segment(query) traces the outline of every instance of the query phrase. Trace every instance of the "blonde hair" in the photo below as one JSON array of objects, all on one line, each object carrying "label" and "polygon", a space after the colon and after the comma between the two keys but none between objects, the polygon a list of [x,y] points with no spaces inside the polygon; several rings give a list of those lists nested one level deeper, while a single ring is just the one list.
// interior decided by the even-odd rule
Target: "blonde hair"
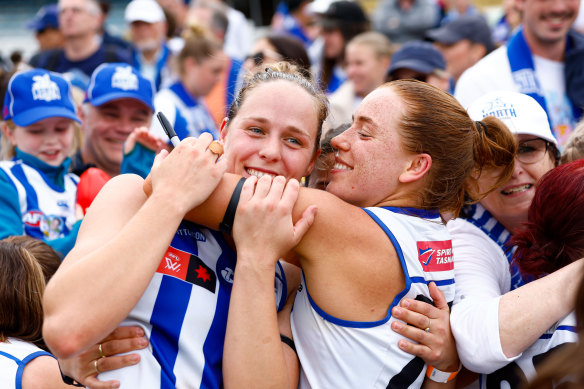
[{"label": "blonde hair", "polygon": [[391,58],[395,51],[395,47],[394,46],[388,37],[381,33],[372,31],[368,31],[360,34],[354,37],[347,45],[366,46],[371,48],[377,59],[386,57],[387,58]]},{"label": "blonde hair", "polygon": [[560,164],[571,162],[576,160],[584,158],[584,119],[582,119],[576,126],[573,131],[570,135],[562,153],[560,160]]},{"label": "blonde hair", "polygon": [[221,44],[209,31],[199,24],[194,23],[190,23],[185,29],[182,34],[182,38],[184,39],[184,45],[177,58],[179,74],[184,74],[184,63],[187,58],[193,58],[198,62],[210,57],[222,50]]}]

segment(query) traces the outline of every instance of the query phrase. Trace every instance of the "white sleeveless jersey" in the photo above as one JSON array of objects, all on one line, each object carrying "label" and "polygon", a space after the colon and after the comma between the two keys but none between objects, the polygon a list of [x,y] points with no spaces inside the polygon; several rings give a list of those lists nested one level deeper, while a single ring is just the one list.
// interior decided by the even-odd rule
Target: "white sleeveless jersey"
[{"label": "white sleeveless jersey", "polygon": [[535,377],[539,366],[558,351],[562,349],[566,344],[578,342],[578,337],[576,315],[572,312],[554,325],[549,329],[536,341],[531,346],[525,350],[519,358],[500,369],[490,374],[480,376],[480,387],[492,389],[517,388],[522,386]]},{"label": "white sleeveless jersey", "polygon": [[20,161],[15,161],[0,161],[0,167],[8,176],[18,193],[24,231],[26,235],[39,239],[43,239],[47,241],[67,236],[77,219],[75,211],[78,177],[71,173],[64,175],[64,190],[54,186],[42,172]]},{"label": "white sleeveless jersey", "polygon": [[312,300],[303,280],[296,297],[291,319],[294,339],[301,365],[300,388],[419,388],[424,380],[426,368],[424,361],[400,350],[397,342],[404,338],[391,330],[391,323],[396,320],[391,315],[391,309],[405,297],[431,302],[427,282],[434,281],[443,292],[449,304],[454,300],[454,280],[452,256],[452,246],[449,234],[437,213],[413,209],[389,208],[370,208],[364,209],[385,232],[389,239],[388,244],[393,244],[402,266],[406,283],[406,288],[396,296],[388,310],[385,318],[375,322],[356,322],[341,320],[327,314]]},{"label": "white sleeveless jersey", "polygon": [[[150,341],[148,349],[133,351],[140,354],[141,360],[137,365],[99,374],[99,379],[103,381],[113,379],[120,380],[122,389],[197,388],[222,388],[222,358],[228,311],[236,259],[236,254],[227,243],[220,232],[212,231],[183,220],[147,289],[122,326],[137,325],[143,328]],[[279,310],[284,306],[287,292],[285,276],[279,263],[276,270],[276,300]]]},{"label": "white sleeveless jersey", "polygon": [[6,342],[0,342],[0,387],[4,389],[18,389],[22,388],[22,377],[25,367],[29,362],[38,357],[44,355],[54,357],[50,354],[31,343],[14,338],[7,338]]}]

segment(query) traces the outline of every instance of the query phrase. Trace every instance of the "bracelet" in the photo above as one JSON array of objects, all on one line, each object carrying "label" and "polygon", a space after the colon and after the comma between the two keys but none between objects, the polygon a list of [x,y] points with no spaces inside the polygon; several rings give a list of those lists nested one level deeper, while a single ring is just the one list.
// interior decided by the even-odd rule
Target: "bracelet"
[{"label": "bracelet", "polygon": [[238,182],[234,190],[226,210],[222,221],[219,226],[220,231],[230,235],[232,229],[235,215],[241,192],[245,180],[246,179],[242,177]]},{"label": "bracelet", "polygon": [[459,362],[459,366],[457,371],[453,372],[445,372],[437,369],[429,365],[426,372],[426,377],[435,382],[444,383],[449,382],[455,378],[460,371],[463,363]]},{"label": "bracelet", "polygon": [[296,350],[294,341],[290,338],[282,334],[280,334],[281,341],[287,345],[297,354],[297,350]]}]

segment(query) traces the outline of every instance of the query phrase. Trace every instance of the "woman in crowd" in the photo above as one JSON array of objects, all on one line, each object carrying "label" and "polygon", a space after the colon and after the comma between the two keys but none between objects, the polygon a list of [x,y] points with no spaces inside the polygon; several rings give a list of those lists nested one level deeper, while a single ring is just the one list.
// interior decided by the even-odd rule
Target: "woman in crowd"
[{"label": "woman in crowd", "polygon": [[[391,308],[404,297],[431,299],[427,283],[434,280],[445,293],[447,302],[454,298],[452,245],[440,215],[457,215],[467,196],[478,201],[489,188],[478,191],[473,182],[480,173],[500,168],[507,172],[500,179],[505,180],[511,175],[515,144],[511,133],[496,119],[487,117],[482,125],[474,123],[452,96],[438,89],[417,81],[397,81],[380,87],[366,97],[356,112],[352,127],[332,140],[332,146],[338,149],[327,192],[302,187],[294,209],[294,220],[306,221],[306,213],[318,208],[312,226],[300,240],[296,225],[292,240],[280,239],[279,231],[295,226],[277,202],[286,182],[280,176],[273,179],[274,192],[269,190],[274,173],[261,175],[255,190],[274,212],[254,212],[262,207],[249,204],[257,178],[250,179],[243,185],[241,213],[236,216],[236,224],[245,221],[245,226],[234,237],[238,251],[238,265],[235,272],[224,363],[226,386],[248,386],[258,382],[267,387],[294,387],[295,373],[286,371],[289,361],[280,343],[276,313],[272,306],[273,272],[277,259],[298,242],[294,249],[303,271],[302,283],[295,300],[291,320],[292,331],[301,369],[300,387],[378,387],[383,386],[420,387],[426,371],[425,362],[400,350],[397,344],[400,337],[389,329],[393,322]],[[216,228],[223,217],[223,211],[239,178],[227,173],[211,198],[186,217]],[[432,378],[445,382],[459,369],[458,358],[430,369]],[[434,328],[429,321],[417,324],[428,333]],[[288,188],[283,197],[289,203]],[[430,112],[426,107],[430,104],[436,108]]]},{"label": "woman in crowd", "polygon": [[264,37],[257,40],[252,49],[251,53],[246,59],[243,65],[245,69],[252,73],[267,65],[282,61],[290,62],[298,66],[300,71],[307,77],[310,77],[310,68],[311,64],[307,53],[301,41],[292,36],[284,34],[269,33]]},{"label": "woman in crowd", "polygon": [[342,124],[351,122],[353,113],[364,97],[376,88],[385,82],[391,59],[394,50],[390,40],[382,34],[377,32],[364,32],[351,39],[347,45],[345,55],[346,71],[348,79],[329,97],[330,103],[330,113],[325,124],[331,128],[335,128]]},{"label": "woman in crowd", "polygon": [[[222,383],[222,351],[236,254],[225,235],[182,220],[186,212],[204,200],[217,184],[225,167],[231,172],[243,176],[271,174],[298,180],[311,172],[316,159],[321,126],[326,116],[326,100],[296,69],[283,65],[272,65],[269,71],[255,74],[241,91],[221,130],[226,152],[216,165],[217,156],[207,149],[212,139],[207,135],[186,139],[163,160],[158,159],[152,170],[153,195],[147,199],[142,189],[143,180],[136,176],[122,175],[108,182],[87,213],[75,248],[66,259],[47,289],[45,303],[47,313],[44,332],[48,344],[58,357],[68,357],[91,348],[121,323],[142,327],[150,342],[149,350],[140,350],[141,361],[138,365],[99,375],[100,379],[117,379],[123,387],[157,388],[171,386],[220,387]],[[288,294],[286,276],[279,265],[277,275],[277,300],[282,307]],[[101,365],[110,358],[98,358],[95,369],[102,371]],[[292,292],[298,284],[290,283]]]},{"label": "woman in crowd", "polygon": [[212,116],[202,98],[208,95],[220,78],[227,61],[220,44],[203,29],[196,25],[191,25],[183,31],[184,46],[176,59],[179,73],[179,80],[156,94],[155,102],[156,111],[162,111],[174,125],[176,116],[179,115],[186,120],[189,135],[197,137],[204,132],[210,132],[214,138],[218,138],[218,130]]},{"label": "woman in crowd", "polygon": [[4,130],[2,138],[2,150],[4,161],[0,162],[0,211],[2,215],[0,226],[0,238],[16,235],[27,235],[45,241],[57,251],[65,255],[73,247],[79,226],[76,210],[76,201],[78,176],[68,173],[71,160],[70,155],[74,145],[74,122],[79,122],[68,81],[58,74],[39,69],[34,69],[13,75],[9,82],[4,101]]}]

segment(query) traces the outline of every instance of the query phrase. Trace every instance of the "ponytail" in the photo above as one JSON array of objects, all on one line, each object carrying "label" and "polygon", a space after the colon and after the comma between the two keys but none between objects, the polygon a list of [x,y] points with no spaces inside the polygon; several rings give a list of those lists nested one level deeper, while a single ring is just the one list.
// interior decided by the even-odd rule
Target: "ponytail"
[{"label": "ponytail", "polygon": [[198,62],[210,57],[223,49],[219,41],[212,36],[210,32],[200,25],[196,24],[189,24],[182,33],[182,37],[184,40],[184,46],[178,56],[178,67],[180,75],[184,74],[184,62],[188,57],[193,58]]}]

